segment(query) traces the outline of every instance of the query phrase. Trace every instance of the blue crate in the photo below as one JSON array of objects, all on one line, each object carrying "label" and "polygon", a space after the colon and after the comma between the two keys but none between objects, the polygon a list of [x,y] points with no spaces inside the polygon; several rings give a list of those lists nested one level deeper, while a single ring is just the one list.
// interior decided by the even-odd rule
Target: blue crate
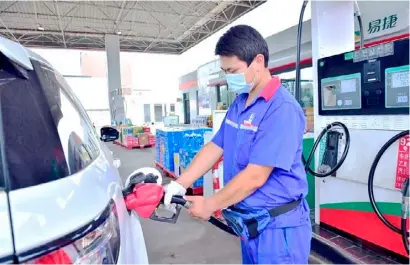
[{"label": "blue crate", "polygon": [[195,188],[199,187],[203,187],[203,176],[201,177],[192,184],[192,187],[196,187]]},{"label": "blue crate", "polygon": [[[209,128],[167,128],[165,129],[160,129],[156,130],[156,158],[168,170],[173,171],[174,169],[174,153],[180,153],[181,166],[187,167],[192,160],[198,150],[202,147],[203,143],[203,134],[207,131],[213,131]],[[163,150],[160,148],[163,147]]]}]

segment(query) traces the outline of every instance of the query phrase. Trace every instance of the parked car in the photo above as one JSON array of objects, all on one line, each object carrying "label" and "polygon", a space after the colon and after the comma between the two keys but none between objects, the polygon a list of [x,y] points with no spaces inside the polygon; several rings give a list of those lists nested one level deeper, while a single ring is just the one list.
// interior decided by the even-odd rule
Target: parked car
[{"label": "parked car", "polygon": [[123,185],[111,154],[104,142],[112,141],[118,138],[118,131],[112,128],[105,128],[100,138],[85,111],[63,77],[45,60],[35,53],[8,39],[0,37],[0,213],[0,263],[30,263],[45,264],[92,263],[96,264],[109,263],[123,263],[144,264],[148,263],[145,241],[138,216],[133,212],[127,212],[122,192]]}]

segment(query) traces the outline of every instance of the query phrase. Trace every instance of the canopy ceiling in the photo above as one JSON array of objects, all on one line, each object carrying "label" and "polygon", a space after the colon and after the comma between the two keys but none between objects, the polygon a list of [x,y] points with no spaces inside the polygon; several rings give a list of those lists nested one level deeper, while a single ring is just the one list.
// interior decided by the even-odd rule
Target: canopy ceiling
[{"label": "canopy ceiling", "polygon": [[104,35],[109,34],[117,34],[120,38],[120,46],[122,51],[180,54],[197,44],[220,29],[246,13],[262,4],[266,1],[167,1],[55,1],[0,1],[0,34],[15,40],[28,47],[86,49],[99,50],[105,47]]}]

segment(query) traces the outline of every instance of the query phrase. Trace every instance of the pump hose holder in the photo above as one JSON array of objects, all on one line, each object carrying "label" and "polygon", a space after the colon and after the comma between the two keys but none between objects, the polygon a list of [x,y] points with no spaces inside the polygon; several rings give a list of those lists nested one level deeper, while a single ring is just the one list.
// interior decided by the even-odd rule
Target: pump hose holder
[{"label": "pump hose holder", "polygon": [[[402,221],[401,228],[397,227],[387,220],[381,212],[376,203],[374,193],[374,177],[376,169],[380,160],[382,156],[389,147],[395,142],[401,138],[410,134],[408,129],[407,131],[403,131],[397,134],[387,141],[382,147],[377,154],[374,160],[369,173],[368,180],[368,192],[370,203],[374,211],[380,220],[389,228],[393,231],[397,233],[402,235],[403,239],[404,246],[408,254],[409,252],[409,245],[408,241],[409,233],[406,228],[406,222],[408,211],[408,209],[403,209],[403,212],[406,212],[406,216],[402,216]],[[408,200],[408,183],[406,189],[402,191],[403,195],[403,201],[404,199]]]},{"label": "pump hose holder", "polygon": [[[317,177],[322,178],[330,176],[338,170],[344,162],[347,156],[349,150],[350,144],[350,134],[348,129],[346,125],[341,122],[333,122],[325,127],[321,132],[315,142],[309,155],[307,160],[306,161],[302,153],[302,160],[306,170],[311,174]],[[316,172],[310,168],[310,165],[313,158],[316,150],[324,136],[334,127],[341,127],[344,133],[344,134],[346,141],[345,145],[344,150],[341,157],[334,167],[327,172],[322,173],[320,172]]]}]

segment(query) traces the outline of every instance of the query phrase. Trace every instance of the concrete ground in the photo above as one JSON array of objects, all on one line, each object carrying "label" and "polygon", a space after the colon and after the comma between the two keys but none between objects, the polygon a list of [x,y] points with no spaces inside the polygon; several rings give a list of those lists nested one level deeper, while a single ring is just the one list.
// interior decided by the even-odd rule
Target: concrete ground
[{"label": "concrete ground", "polygon": [[[184,210],[182,210],[177,223],[173,224],[162,223],[150,220],[142,220],[142,223],[150,264],[161,264],[165,263],[170,264],[186,263],[197,264],[236,264],[241,263],[239,239],[225,233],[208,223],[192,219]],[[155,158],[155,148],[138,149],[128,150],[122,147],[110,143],[106,145],[113,151],[115,158],[119,158],[121,161],[120,173],[124,181],[131,172],[141,167],[152,166]]]}]

